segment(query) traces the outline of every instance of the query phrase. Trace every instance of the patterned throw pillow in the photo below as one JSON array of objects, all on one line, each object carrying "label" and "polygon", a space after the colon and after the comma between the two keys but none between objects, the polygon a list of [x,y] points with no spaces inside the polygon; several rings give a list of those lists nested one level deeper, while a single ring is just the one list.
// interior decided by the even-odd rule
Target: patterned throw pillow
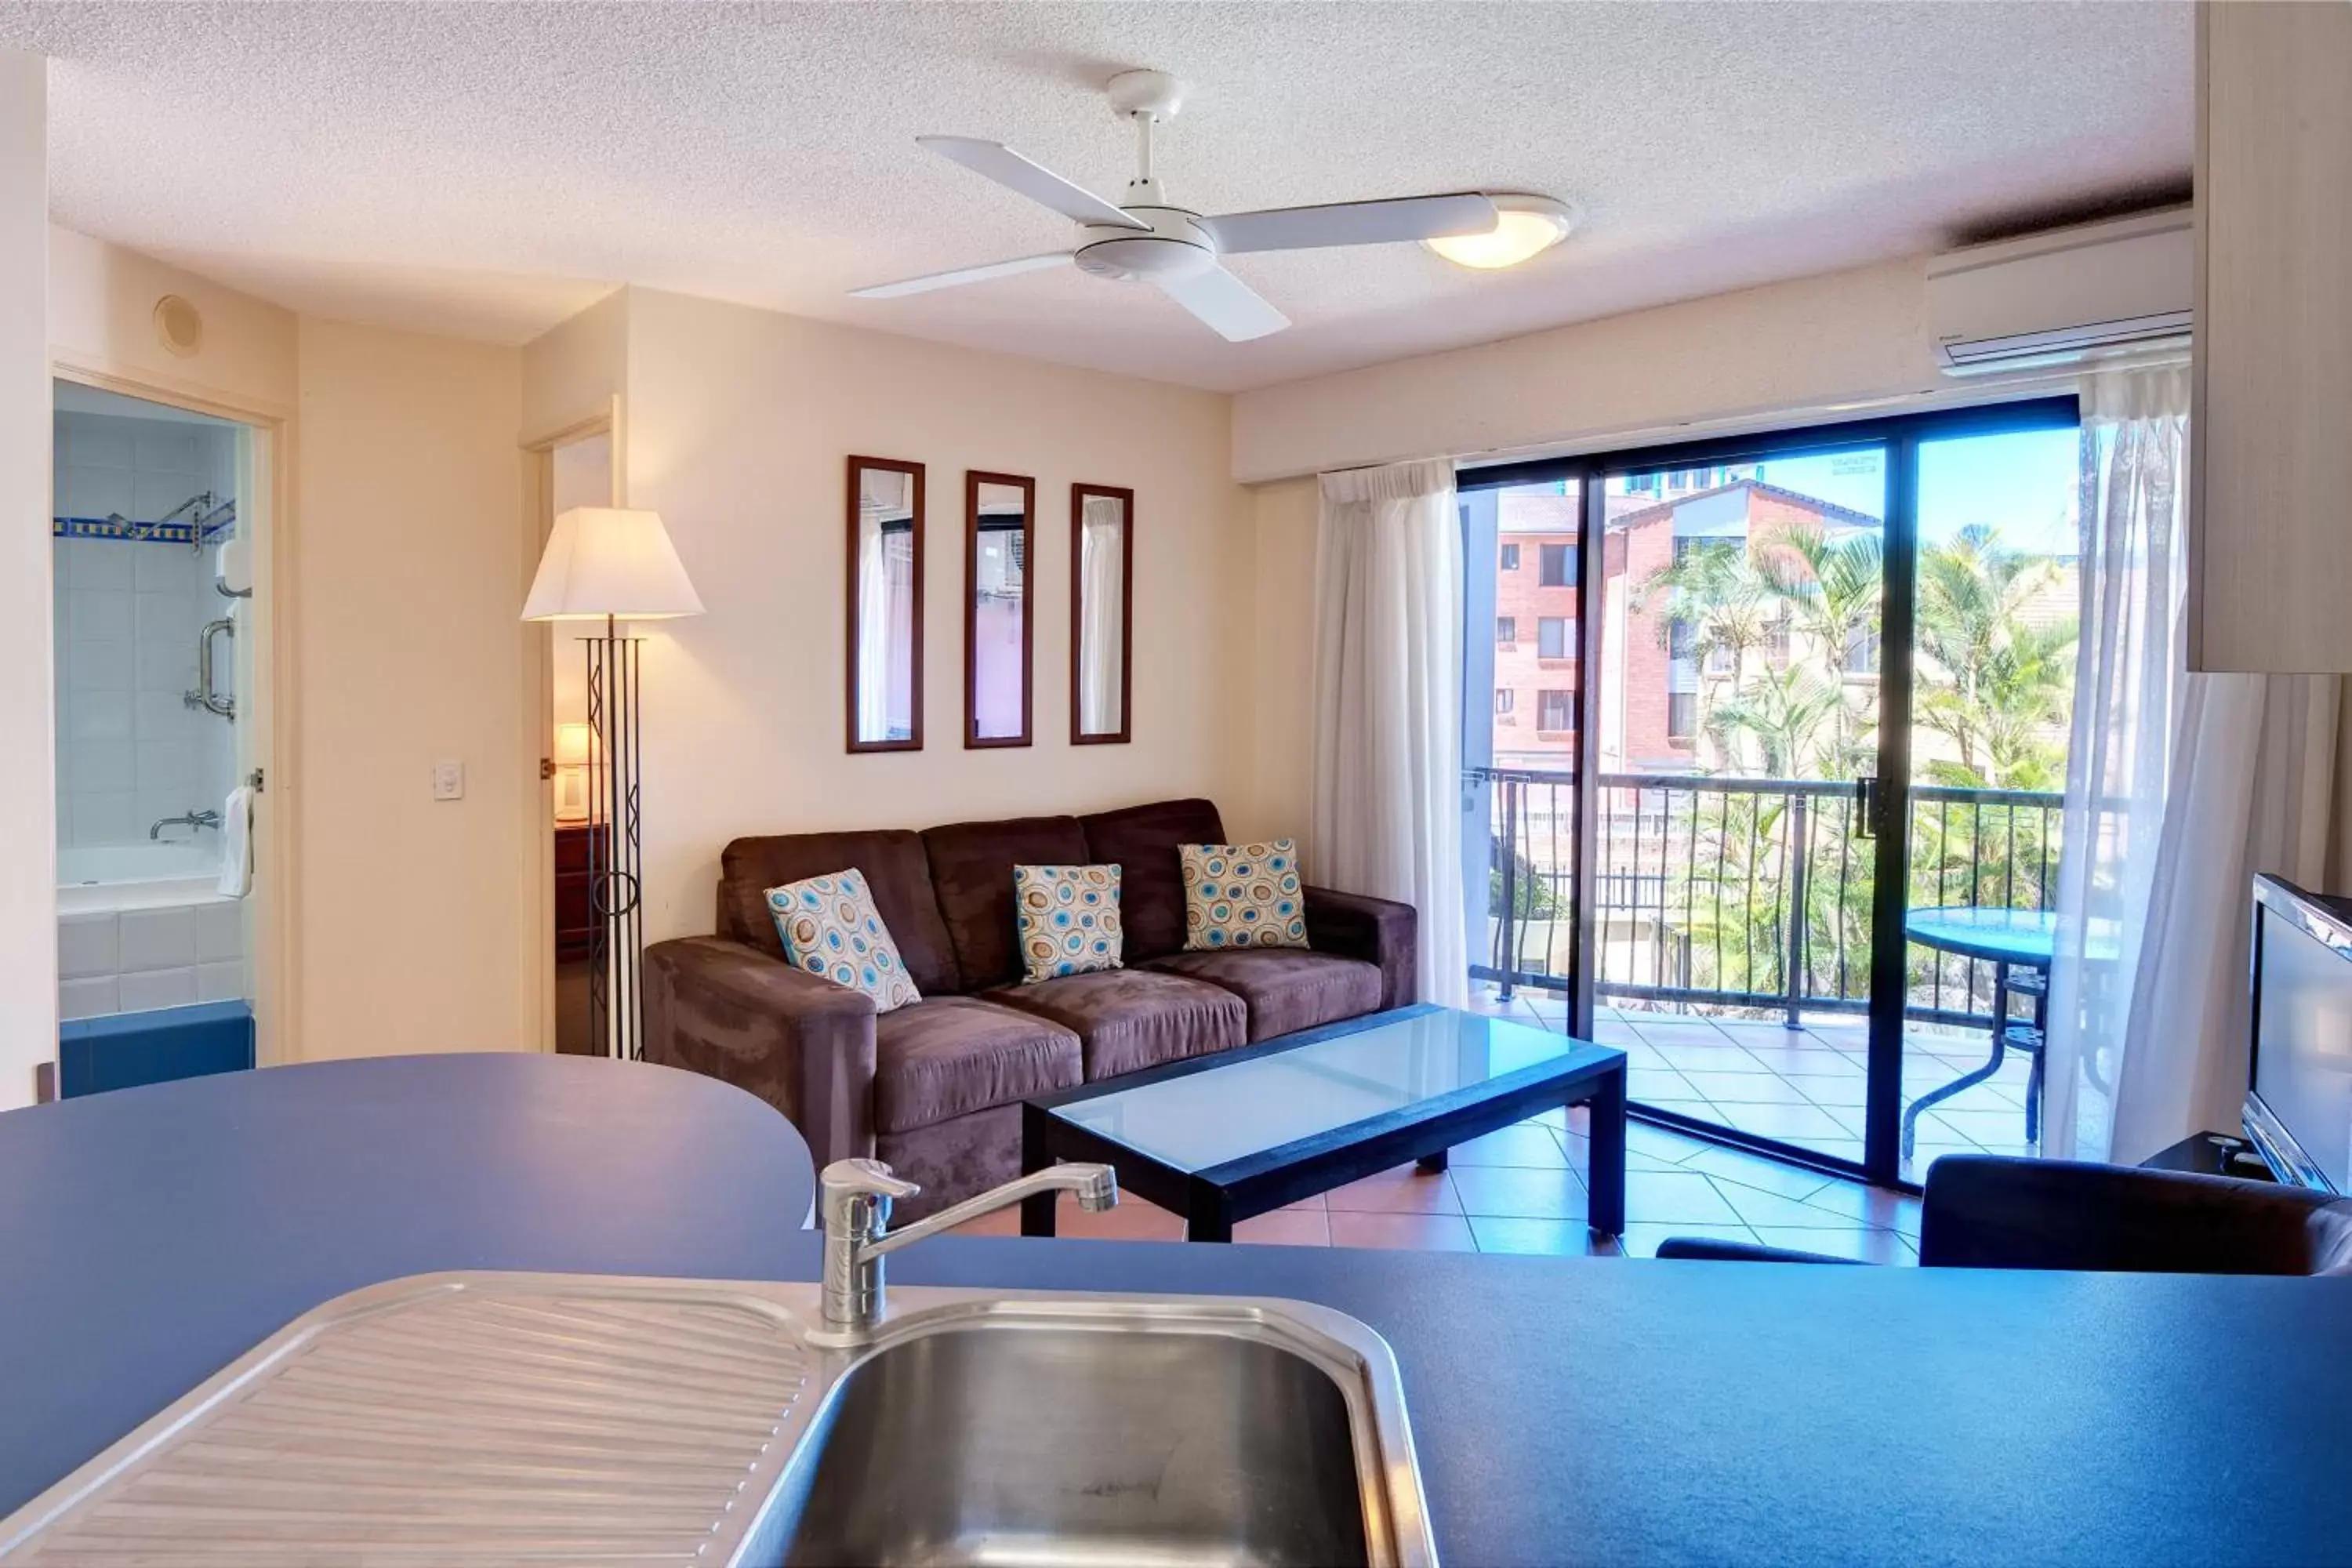
[{"label": "patterned throw pillow", "polygon": [[810,878],[765,890],[765,898],[790,961],[801,969],[871,996],[880,1013],[921,1000],[875,906],[861,871],[854,868]]},{"label": "patterned throw pillow", "polygon": [[1249,845],[1186,845],[1179,847],[1186,900],[1186,949],[1192,951],[1255,946],[1304,948],[1307,945],[1303,893],[1295,841],[1284,838]]},{"label": "patterned throw pillow", "polygon": [[1015,894],[1019,942],[1026,982],[1122,967],[1123,941],[1119,902],[1122,867],[1116,865],[1081,866],[1015,866]]}]

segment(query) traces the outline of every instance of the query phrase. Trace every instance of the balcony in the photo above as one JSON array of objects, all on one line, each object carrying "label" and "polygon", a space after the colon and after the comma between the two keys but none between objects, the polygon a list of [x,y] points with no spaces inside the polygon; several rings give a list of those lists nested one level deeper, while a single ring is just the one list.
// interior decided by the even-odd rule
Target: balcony
[{"label": "balcony", "polygon": [[[1620,773],[1601,776],[1591,892],[1598,1036],[1633,1053],[1634,1098],[1664,1110],[1849,1159],[1861,1159],[1875,840],[1861,830],[1853,783]],[[1473,929],[1473,974],[1482,1006],[1564,1028],[1574,905],[1575,788],[1569,772],[1478,770],[1490,793],[1492,819],[1484,931]],[[2042,910],[2054,898],[2063,801],[2059,794],[1918,785],[1912,790],[1910,905]],[[1907,946],[1903,1103],[1984,1062],[1994,1003],[1993,965],[1912,943]],[[1922,1113],[1910,1175],[1949,1151],[2024,1152],[2025,1059],[2013,1052],[2000,1073]]]}]

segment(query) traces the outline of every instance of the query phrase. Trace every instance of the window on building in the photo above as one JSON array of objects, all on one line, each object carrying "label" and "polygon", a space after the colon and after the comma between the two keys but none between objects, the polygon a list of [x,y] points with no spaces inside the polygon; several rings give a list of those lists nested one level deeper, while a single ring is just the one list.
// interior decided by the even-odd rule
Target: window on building
[{"label": "window on building", "polygon": [[1549,731],[1566,731],[1573,727],[1573,691],[1559,689],[1544,689],[1538,691],[1538,730]]},{"label": "window on building", "polygon": [[1497,716],[1509,715],[1515,711],[1516,692],[1513,689],[1500,688],[1494,692],[1494,711]]},{"label": "window on building", "polygon": [[1792,648],[1792,619],[1783,615],[1768,625],[1768,656],[1776,668],[1786,668],[1790,663]]},{"label": "window on building", "polygon": [[1517,571],[1519,565],[1519,545],[1515,542],[1506,542],[1499,546],[1499,571]]},{"label": "window on building", "polygon": [[1696,692],[1670,692],[1667,703],[1667,733],[1670,741],[1688,742],[1696,739],[1697,717],[1697,700]]},{"label": "window on building", "polygon": [[1851,640],[1845,655],[1843,668],[1846,673],[1857,675],[1873,675],[1878,670],[1881,640],[1879,631],[1874,627],[1858,631]]},{"label": "window on building", "polygon": [[1515,645],[1517,641],[1517,627],[1515,616],[1498,616],[1496,620],[1496,642],[1501,645]]},{"label": "window on building", "polygon": [[1571,645],[1573,621],[1563,617],[1539,617],[1538,621],[1538,658],[1548,659],[1559,659],[1572,657]]},{"label": "window on building", "polygon": [[1686,659],[1692,657],[1694,643],[1693,628],[1688,621],[1677,618],[1668,623],[1668,649],[1671,659]]},{"label": "window on building", "polygon": [[1573,586],[1576,582],[1574,550],[1570,544],[1545,543],[1540,546],[1540,585],[1549,587]]}]

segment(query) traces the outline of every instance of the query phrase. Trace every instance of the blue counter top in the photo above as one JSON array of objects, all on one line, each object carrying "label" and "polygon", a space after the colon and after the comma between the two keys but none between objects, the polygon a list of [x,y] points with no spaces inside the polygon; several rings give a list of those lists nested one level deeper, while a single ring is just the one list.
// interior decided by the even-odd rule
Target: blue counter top
[{"label": "blue counter top", "polygon": [[[1007,1239],[942,1239],[891,1258],[899,1283],[1257,1294],[1319,1300],[1370,1323],[1398,1352],[1442,1554],[1453,1568],[1509,1563],[2343,1562],[2352,1535],[2352,1280],[2004,1274]],[[730,1089],[664,1069],[543,1058],[466,1058],[284,1068],[164,1085],[0,1118],[0,1376],[11,1414],[0,1435],[0,1512],[13,1508],[299,1311],[362,1283],[433,1268],[504,1267],[737,1278],[813,1278],[818,1246],[797,1224],[811,1184],[800,1142],[773,1111]]]}]

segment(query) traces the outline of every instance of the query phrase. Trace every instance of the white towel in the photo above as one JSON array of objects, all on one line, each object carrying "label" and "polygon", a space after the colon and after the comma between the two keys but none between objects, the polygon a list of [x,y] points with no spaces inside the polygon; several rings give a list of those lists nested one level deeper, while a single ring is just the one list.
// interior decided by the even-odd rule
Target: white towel
[{"label": "white towel", "polygon": [[251,818],[253,792],[249,787],[241,786],[229,793],[223,814],[223,858],[217,890],[226,897],[244,898],[250,889],[252,865]]}]

